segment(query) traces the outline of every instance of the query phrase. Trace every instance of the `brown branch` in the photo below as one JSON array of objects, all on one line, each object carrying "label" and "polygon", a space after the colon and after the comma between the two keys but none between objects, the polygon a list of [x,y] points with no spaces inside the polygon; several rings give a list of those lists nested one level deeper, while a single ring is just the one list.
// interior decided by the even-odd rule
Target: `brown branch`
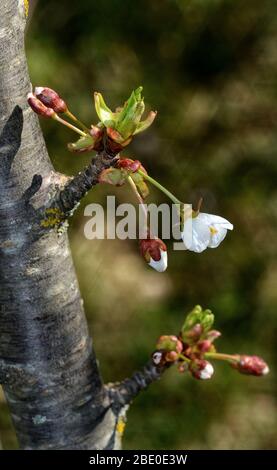
[{"label": "brown branch", "polygon": [[50,202],[50,207],[58,209],[66,218],[69,216],[89,190],[98,184],[98,179],[102,171],[105,169],[115,165],[119,157],[105,150],[96,155],[85,169],[74,177],[66,184],[64,188],[55,195],[54,200]]},{"label": "brown branch", "polygon": [[147,389],[152,383],[160,379],[164,372],[169,368],[169,364],[162,366],[158,367],[154,365],[151,359],[141,370],[137,371],[129,378],[124,379],[121,383],[109,384],[107,386],[111,399],[115,406],[121,408],[131,403],[134,398],[142,391]]}]

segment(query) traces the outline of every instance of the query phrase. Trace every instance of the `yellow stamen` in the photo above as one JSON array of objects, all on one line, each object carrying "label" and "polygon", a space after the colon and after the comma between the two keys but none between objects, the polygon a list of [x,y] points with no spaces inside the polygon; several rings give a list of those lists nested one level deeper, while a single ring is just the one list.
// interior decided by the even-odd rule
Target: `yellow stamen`
[{"label": "yellow stamen", "polygon": [[212,226],[210,227],[209,228],[211,235],[214,235],[218,233],[218,230],[217,230],[213,227]]}]

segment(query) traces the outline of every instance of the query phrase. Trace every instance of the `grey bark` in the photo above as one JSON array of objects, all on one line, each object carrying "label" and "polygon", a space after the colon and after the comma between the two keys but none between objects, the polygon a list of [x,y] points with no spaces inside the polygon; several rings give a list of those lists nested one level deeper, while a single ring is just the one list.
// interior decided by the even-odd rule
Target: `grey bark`
[{"label": "grey bark", "polygon": [[81,173],[72,179],[55,172],[49,159],[37,118],[27,104],[26,97],[31,88],[24,51],[24,35],[25,17],[23,0],[2,0],[0,22],[0,358],[0,382],[3,386],[21,448],[28,449],[114,449],[120,447],[121,433],[118,422],[125,419],[127,406],[137,393],[159,377],[161,372],[152,365],[147,367],[140,373],[118,385],[103,386],[87,325],[65,230],[61,233],[55,228],[41,225],[46,208],[57,208],[66,218],[89,189],[96,184],[98,176],[102,169],[114,164],[117,157],[104,151]]}]

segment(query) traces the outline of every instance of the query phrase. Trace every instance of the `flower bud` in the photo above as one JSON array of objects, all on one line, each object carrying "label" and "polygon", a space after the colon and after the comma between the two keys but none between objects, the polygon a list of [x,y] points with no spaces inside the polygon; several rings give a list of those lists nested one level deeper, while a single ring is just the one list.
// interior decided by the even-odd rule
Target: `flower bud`
[{"label": "flower bud", "polygon": [[90,132],[90,134],[95,140],[96,141],[100,140],[103,136],[104,132],[103,128],[102,128],[98,126],[91,125]]},{"label": "flower bud", "polygon": [[269,371],[269,368],[265,361],[261,358],[257,356],[252,356],[243,355],[239,356],[239,361],[234,364],[231,365],[241,373],[249,375],[260,376],[266,375]]},{"label": "flower bud", "polygon": [[34,91],[35,96],[48,108],[54,109],[53,110],[57,113],[63,113],[67,111],[67,106],[66,104],[55,91],[50,88],[44,87],[36,87]]},{"label": "flower bud", "polygon": [[171,351],[166,353],[165,358],[166,362],[173,362],[177,361],[179,356],[177,352],[173,351]]},{"label": "flower bud", "polygon": [[202,340],[197,343],[197,347],[200,353],[202,353],[202,354],[210,351],[212,347],[213,349],[214,347],[210,341],[208,340]]},{"label": "flower bud", "polygon": [[193,377],[200,380],[207,380],[211,378],[214,372],[214,369],[211,363],[207,361],[202,359],[198,360],[197,359],[193,361],[192,361],[189,367],[189,369]]},{"label": "flower bud", "polygon": [[140,240],[140,247],[142,255],[150,266],[154,269],[159,272],[164,272],[167,268],[167,250],[166,246],[163,241],[158,238],[149,238]]},{"label": "flower bud", "polygon": [[28,101],[29,104],[33,111],[37,114],[47,118],[52,118],[55,114],[54,110],[51,108],[46,107],[44,104],[31,93],[29,93],[27,97]]},{"label": "flower bud", "polygon": [[216,339],[221,336],[221,333],[219,331],[215,330],[210,330],[206,335],[206,339],[207,339],[211,342],[212,342]]},{"label": "flower bud", "polygon": [[203,328],[201,324],[199,323],[197,323],[189,330],[183,333],[183,339],[189,343],[196,343],[200,338],[203,333]]},{"label": "flower bud", "polygon": [[168,336],[164,335],[158,339],[157,345],[157,349],[163,349],[167,351],[173,351],[179,354],[181,353],[183,349],[183,345],[182,343],[176,336],[172,335]]}]

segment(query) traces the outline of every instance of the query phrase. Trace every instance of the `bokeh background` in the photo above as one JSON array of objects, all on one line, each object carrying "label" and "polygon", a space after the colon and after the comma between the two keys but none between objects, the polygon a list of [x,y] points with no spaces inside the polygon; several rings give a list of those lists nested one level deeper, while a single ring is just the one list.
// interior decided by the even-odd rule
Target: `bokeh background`
[{"label": "bokeh background", "polygon": [[[186,202],[196,204],[201,195],[205,199],[202,210],[224,216],[234,223],[235,229],[217,250],[208,250],[201,255],[187,252],[173,252],[169,243],[169,269],[162,275],[149,269],[139,255],[136,241],[86,240],[82,232],[85,224],[84,206],[90,202],[105,202],[106,194],[115,194],[118,203],[134,200],[127,188],[112,188],[104,185],[91,191],[70,222],[71,245],[89,323],[105,382],[119,380],[130,374],[147,360],[159,335],[178,332],[185,314],[197,303],[212,309],[216,316],[216,327],[224,333],[217,346],[223,351],[258,354],[268,360],[272,374],[262,379],[240,375],[226,366],[217,364],[214,380],[202,383],[171,369],[161,380],[136,399],[129,412],[124,442],[124,449],[276,449],[277,410],[276,406],[277,274],[276,239],[277,229],[277,3],[273,0],[91,0],[40,0],[31,4],[31,17],[27,37],[27,51],[31,77],[34,84],[54,87],[69,102],[72,109],[88,123],[97,122],[92,100],[92,91],[101,91],[113,107],[123,103],[132,89],[142,84],[147,102],[160,113],[151,129],[137,137],[124,154],[140,159],[151,174]],[[56,169],[70,175],[79,171],[89,160],[89,155],[75,155],[68,152],[65,145],[75,137],[67,130],[59,127],[53,122],[43,121],[42,125],[50,154]],[[6,405],[0,397],[0,432],[3,447],[9,449],[17,446]],[[153,189],[148,201],[165,202],[164,196]]]}]

